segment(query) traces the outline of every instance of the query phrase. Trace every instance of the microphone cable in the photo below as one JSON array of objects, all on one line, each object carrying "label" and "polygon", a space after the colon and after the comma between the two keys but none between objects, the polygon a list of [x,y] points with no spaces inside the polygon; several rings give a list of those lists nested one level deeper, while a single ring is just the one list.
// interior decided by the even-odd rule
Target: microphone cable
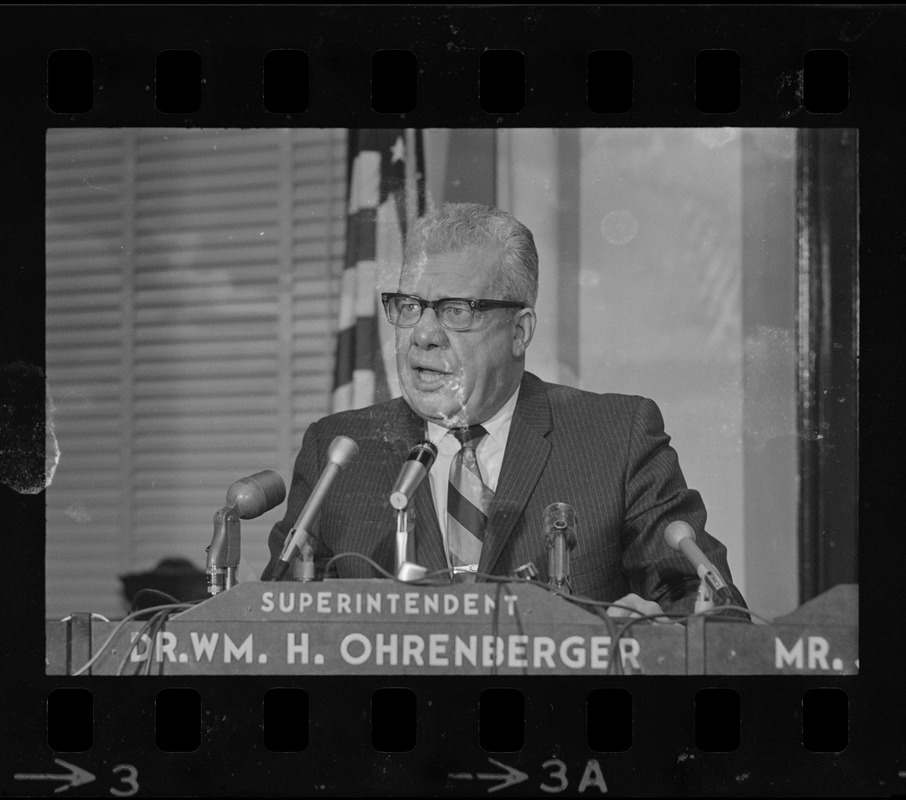
[{"label": "microphone cable", "polygon": [[120,621],[91,658],[79,669],[71,673],[72,677],[78,676],[91,668],[110,646],[125,624],[136,620],[138,616],[151,612],[157,612],[166,609],[172,614],[192,607],[202,601],[193,601],[184,603],[172,604],[150,607],[129,614]]}]

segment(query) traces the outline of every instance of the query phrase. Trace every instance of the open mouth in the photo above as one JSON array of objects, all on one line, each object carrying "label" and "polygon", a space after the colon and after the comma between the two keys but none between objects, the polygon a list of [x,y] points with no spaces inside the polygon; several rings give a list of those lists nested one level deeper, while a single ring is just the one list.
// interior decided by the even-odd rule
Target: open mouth
[{"label": "open mouth", "polygon": [[419,367],[413,366],[412,371],[417,381],[421,384],[428,385],[441,383],[449,376],[448,372],[433,369],[426,367]]}]

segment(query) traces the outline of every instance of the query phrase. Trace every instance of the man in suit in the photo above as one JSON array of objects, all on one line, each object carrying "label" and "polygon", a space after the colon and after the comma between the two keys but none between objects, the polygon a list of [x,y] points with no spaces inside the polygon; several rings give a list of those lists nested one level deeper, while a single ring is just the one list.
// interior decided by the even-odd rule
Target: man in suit
[{"label": "man in suit", "polygon": [[[573,594],[616,603],[612,615],[692,611],[700,580],[684,557],[666,546],[662,532],[670,521],[684,520],[695,530],[697,544],[726,580],[731,580],[724,546],[704,531],[706,514],[700,495],[687,488],[655,402],[639,397],[592,393],[544,382],[524,369],[525,355],[535,332],[538,258],[531,232],[506,212],[472,204],[453,204],[420,218],[408,239],[398,292],[383,295],[388,320],[396,326],[396,356],[402,397],[364,409],[331,415],[308,427],[295,465],[286,516],[269,535],[271,559],[261,579],[269,580],[287,535],[324,467],[328,445],[338,434],[352,438],[361,449],[356,460],[338,476],[312,532],[320,571],[333,556],[331,574],[352,578],[378,577],[379,573],[361,554],[392,572],[395,559],[396,515],[387,500],[401,466],[413,445],[426,439],[438,445],[437,458],[409,504],[414,507],[416,562],[431,572],[447,571],[458,580],[483,580],[488,575],[512,575],[517,568],[532,561],[542,581],[547,581],[548,556],[542,514],[555,501],[571,505],[577,513],[577,543],[569,558]],[[740,593],[731,586],[736,603],[744,604]]]}]

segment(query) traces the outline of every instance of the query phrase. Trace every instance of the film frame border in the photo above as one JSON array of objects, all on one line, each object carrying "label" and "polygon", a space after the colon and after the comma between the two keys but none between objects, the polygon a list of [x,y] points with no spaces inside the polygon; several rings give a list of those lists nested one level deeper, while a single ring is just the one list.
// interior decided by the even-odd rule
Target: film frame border
[{"label": "film frame border", "polygon": [[[0,198],[7,221],[6,343],[9,356],[43,366],[43,216],[44,134],[48,127],[388,127],[401,120],[370,109],[370,55],[377,49],[415,50],[419,59],[418,107],[402,119],[411,127],[771,126],[857,128],[860,138],[861,357],[860,362],[860,675],[846,678],[768,676],[741,680],[722,676],[610,679],[604,685],[633,692],[639,732],[629,753],[598,754],[610,791],[621,794],[775,793],[892,794],[904,791],[902,641],[890,611],[901,611],[905,592],[888,565],[902,561],[903,544],[896,536],[893,500],[900,483],[889,459],[897,434],[879,423],[892,397],[902,394],[902,368],[896,370],[897,268],[905,259],[898,220],[904,192],[894,179],[903,172],[902,144],[904,61],[898,54],[906,19],[895,7],[495,7],[194,7],[187,8],[113,7],[8,7],[4,47],[8,69],[1,91],[11,123],[3,132],[8,183],[17,189]],[[241,693],[228,677],[193,680],[204,697],[203,747],[180,756],[157,751],[148,722],[158,689],[187,684],[183,678],[152,678],[126,685],[113,679],[60,679],[43,675],[43,601],[43,500],[3,492],[8,530],[12,532],[7,590],[10,599],[9,648],[3,667],[5,683],[14,687],[0,714],[8,772],[54,761],[46,742],[46,696],[54,687],[87,686],[95,696],[95,746],[77,763],[100,774],[141,758],[142,794],[248,794],[256,791],[346,793],[379,789],[396,794],[467,794],[443,780],[448,749],[430,741],[410,753],[380,754],[356,724],[374,691],[389,684],[382,678],[242,678]],[[504,683],[524,691],[527,712],[553,700],[558,711],[575,710],[598,680],[580,678],[466,679],[409,678],[392,682],[417,692],[420,705],[455,712],[465,697]],[[262,692],[274,686],[299,685],[313,697],[348,697],[350,708],[311,715],[310,743],[296,758],[266,752],[255,741]],[[808,753],[797,740],[795,708],[805,689],[840,687],[849,694],[850,744],[841,754]],[[145,89],[157,54],[163,48],[200,51],[205,81],[197,114],[160,114]],[[742,698],[743,742],[734,753],[677,755],[693,749],[692,702],[698,689],[737,688]],[[309,109],[299,114],[271,115],[261,106],[261,56],[278,47],[298,48],[312,58]],[[519,113],[487,115],[478,104],[476,58],[487,47],[526,53],[526,103]],[[850,56],[849,106],[838,114],[810,114],[801,107],[798,82],[805,52],[839,48]],[[61,47],[92,52],[97,87],[91,112],[56,115],[46,105],[47,56]],[[597,114],[587,109],[582,73],[587,52],[612,49],[632,53],[633,105],[622,115]],[[716,48],[740,52],[743,78],[739,110],[709,115],[694,109],[695,54]],[[557,756],[570,766],[569,794],[578,791],[578,765],[590,758],[583,727],[559,714],[540,731],[527,731],[525,748],[502,762],[536,766]],[[443,711],[445,731],[477,769],[488,761],[468,718]],[[790,771],[773,772],[778,746]],[[25,790],[4,774],[5,792]]]}]

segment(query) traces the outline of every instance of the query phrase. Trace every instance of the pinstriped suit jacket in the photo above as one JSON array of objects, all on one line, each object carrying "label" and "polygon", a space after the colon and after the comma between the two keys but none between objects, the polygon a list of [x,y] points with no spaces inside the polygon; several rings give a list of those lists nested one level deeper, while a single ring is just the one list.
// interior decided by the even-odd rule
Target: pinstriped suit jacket
[{"label": "pinstriped suit jacket", "polygon": [[[531,560],[546,583],[548,558],[542,527],[542,510],[553,502],[567,502],[576,509],[578,542],[571,554],[570,569],[574,593],[610,602],[632,592],[659,603],[667,611],[691,612],[699,580],[685,558],[663,543],[663,530],[670,521],[682,518],[695,528],[698,545],[727,580],[731,581],[724,545],[704,532],[706,513],[699,493],[687,488],[657,406],[649,399],[613,394],[596,394],[545,382],[525,372],[514,413],[478,572],[507,575]],[[394,564],[396,518],[387,498],[410,448],[425,437],[425,424],[401,398],[360,410],[334,414],[310,425],[295,463],[286,516],[273,527],[269,539],[271,559],[261,579],[268,580],[287,536],[326,463],[326,450],[335,436],[345,435],[358,442],[359,457],[337,477],[312,533],[317,540],[316,559],[320,573],[331,555],[349,552],[365,554],[391,572]],[[423,481],[415,494],[417,562],[430,571],[446,569],[446,558],[428,481]],[[341,558],[330,571],[343,578],[374,578],[379,574],[361,558]]]}]

